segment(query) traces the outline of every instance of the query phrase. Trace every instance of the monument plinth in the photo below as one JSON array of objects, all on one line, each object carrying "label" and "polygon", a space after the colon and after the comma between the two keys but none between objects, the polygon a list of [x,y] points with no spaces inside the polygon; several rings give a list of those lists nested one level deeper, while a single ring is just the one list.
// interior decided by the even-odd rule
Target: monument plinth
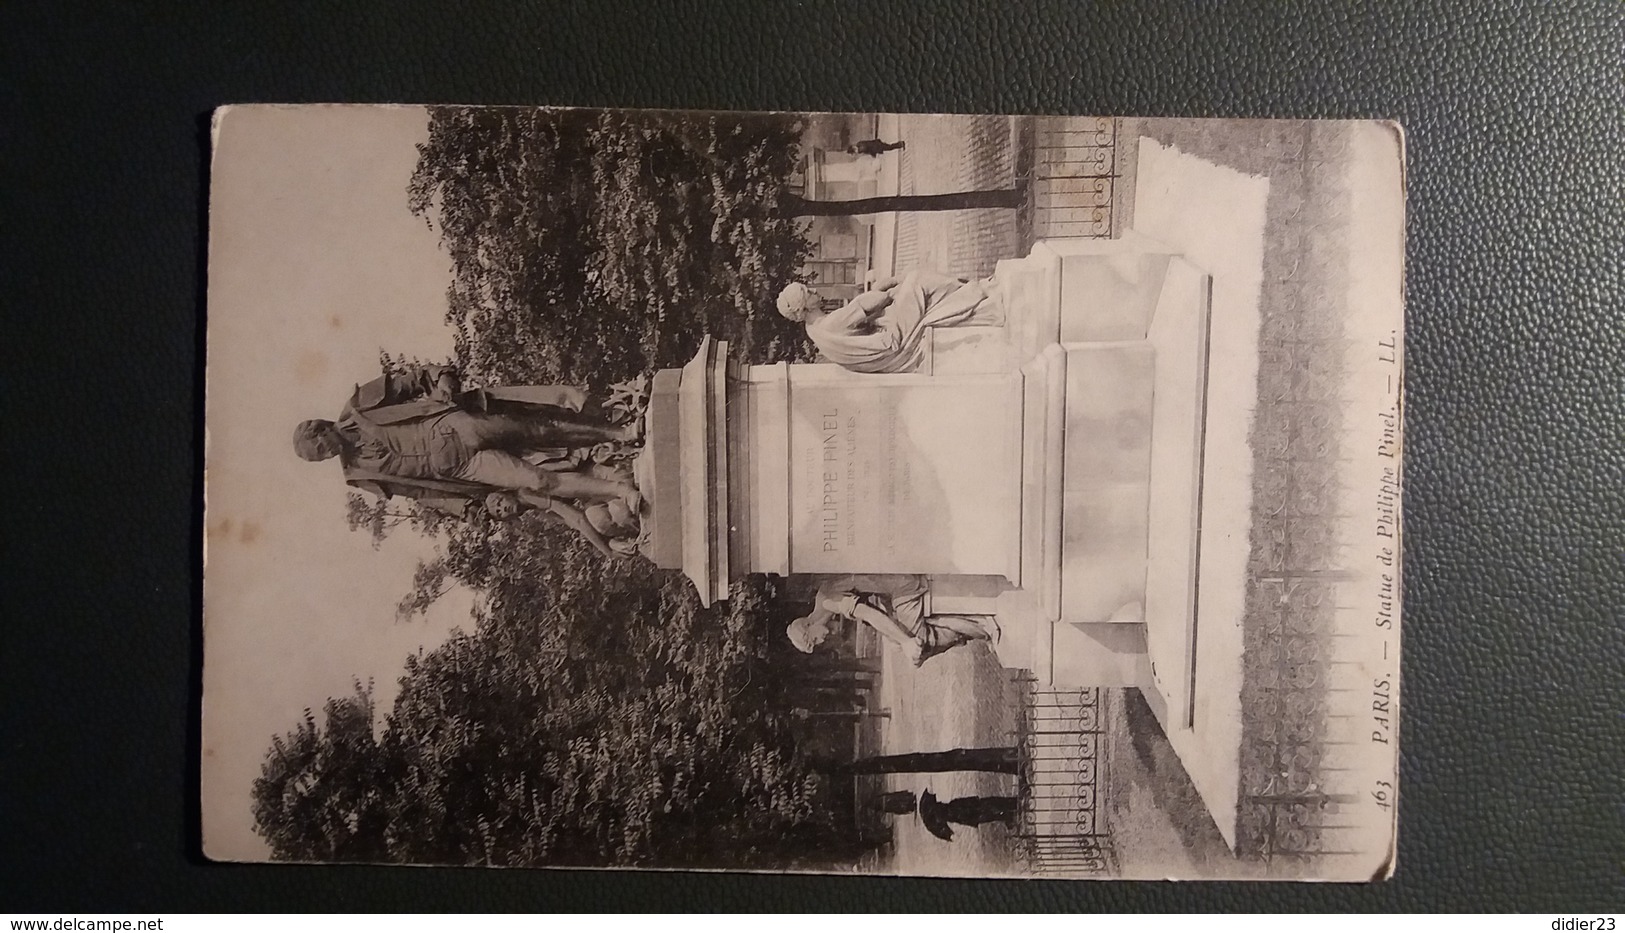
[{"label": "monument plinth", "polygon": [[1020,374],[999,373],[867,375],[818,364],[740,365],[729,358],[727,344],[707,339],[687,367],[656,374],[647,415],[645,454],[639,472],[649,504],[647,554],[658,566],[685,570],[706,604],[726,595],[729,578],[755,572],[781,574],[900,573],[1000,578],[1013,586],[1020,578],[1021,469]]},{"label": "monument plinth", "polygon": [[[1025,258],[1000,262],[995,277],[1006,307],[1003,326],[937,328],[928,336],[920,372],[877,376],[819,364],[742,365],[729,358],[727,344],[707,339],[689,365],[654,378],[639,478],[649,503],[647,555],[659,566],[684,570],[707,605],[726,596],[729,580],[744,574],[918,573],[931,576],[930,612],[997,615],[1003,636],[995,650],[1004,666],[1030,670],[1043,685],[1138,687],[1180,751],[1206,748],[1199,733],[1197,645],[1203,533],[1245,538],[1246,530],[1217,515],[1203,532],[1203,481],[1211,310],[1210,277],[1167,246],[1131,233],[1118,240],[1042,241]],[[1203,790],[1228,838],[1234,826],[1234,794]]]}]

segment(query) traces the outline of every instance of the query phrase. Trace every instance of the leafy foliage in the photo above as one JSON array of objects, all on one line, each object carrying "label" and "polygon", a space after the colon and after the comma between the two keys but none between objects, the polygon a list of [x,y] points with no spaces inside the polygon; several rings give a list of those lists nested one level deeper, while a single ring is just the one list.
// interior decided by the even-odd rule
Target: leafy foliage
[{"label": "leafy foliage", "polygon": [[409,207],[421,217],[436,216],[454,267],[446,321],[457,330],[458,356],[466,376],[498,383],[568,382],[602,385],[688,359],[705,333],[736,342],[748,357],[810,359],[805,335],[774,312],[773,298],[810,252],[799,222],[782,214],[787,178],[796,165],[798,129],[792,118],[772,115],[710,116],[558,110],[440,108],[434,111],[409,190]]},{"label": "leafy foliage", "polygon": [[[608,562],[547,516],[531,512],[504,523],[475,511],[466,522],[359,498],[349,505],[350,526],[379,538],[402,526],[436,538],[439,555],[421,567],[400,612],[420,612],[453,582],[483,594],[472,629],[408,660],[392,710],[376,728],[370,690],[333,702],[273,742],[254,790],[256,825],[277,858],[531,865],[825,866],[856,855],[849,830],[837,829],[819,799],[826,789],[796,748],[784,690],[774,586],[761,578],[737,584],[725,607],[703,609],[687,580],[637,559]],[[755,361],[808,357],[804,335],[774,312],[773,296],[808,254],[799,226],[779,215],[798,131],[789,117],[683,117],[643,114],[447,108],[436,110],[408,195],[414,213],[437,217],[455,271],[446,320],[457,330],[457,362],[469,383],[567,382],[603,386],[687,361],[706,332],[733,340]]]},{"label": "leafy foliage", "polygon": [[[276,853],[322,853],[325,857],[342,861],[379,861],[388,855],[382,830],[386,819],[381,797],[375,791],[386,762],[373,735],[374,708],[370,688],[356,684],[354,696],[327,701],[321,726],[310,710],[292,732],[274,739],[261,772],[253,787],[255,826]],[[339,794],[331,791],[342,786],[350,792]]]},{"label": "leafy foliage", "polygon": [[255,790],[257,824],[279,858],[491,864],[625,864],[711,866],[826,864],[840,835],[817,807],[821,784],[796,751],[767,643],[772,586],[759,578],[737,585],[726,609],[703,610],[687,581],[637,560],[606,564],[565,529],[529,514],[509,524],[494,523],[479,553],[452,547],[446,559],[450,573],[488,582],[473,631],[408,659],[399,695],[375,740],[370,692],[327,703],[321,723],[312,715],[274,742]]}]

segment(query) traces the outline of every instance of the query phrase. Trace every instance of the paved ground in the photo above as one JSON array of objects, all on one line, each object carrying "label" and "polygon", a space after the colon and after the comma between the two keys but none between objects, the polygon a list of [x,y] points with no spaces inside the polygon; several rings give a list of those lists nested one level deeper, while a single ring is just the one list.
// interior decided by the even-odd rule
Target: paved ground
[{"label": "paved ground", "polygon": [[975,190],[1004,190],[1021,183],[1027,187],[1026,205],[1020,210],[993,209],[907,213],[888,216],[879,229],[891,242],[879,252],[885,269],[933,268],[963,276],[988,276],[998,260],[1026,255],[1034,239],[1049,237],[1111,236],[1124,222],[1114,208],[1129,201],[1132,179],[1124,179],[1120,147],[1115,144],[1115,121],[1087,117],[905,116],[884,118],[882,136],[907,142],[908,148],[887,156],[881,173],[883,190],[906,194],[931,194]]},{"label": "paved ground", "polygon": [[[1017,156],[1014,135],[1018,125],[1012,118],[997,116],[944,117],[911,115],[898,118],[898,137],[907,142],[899,160],[900,194],[930,194],[974,190],[1008,189],[1014,185]],[[991,275],[997,260],[1021,255],[1017,210],[987,209],[962,211],[918,212],[899,215],[896,223],[896,269],[929,268],[961,276],[980,277]]]},{"label": "paved ground", "polygon": [[[1016,708],[1010,673],[1000,666],[990,650],[982,645],[971,645],[949,651],[916,669],[893,648],[886,649],[881,687],[884,704],[893,711],[885,727],[884,743],[888,753],[1010,745]],[[980,875],[1006,873],[1017,869],[1001,828],[992,826],[976,830],[960,827],[951,843],[932,837],[914,817],[900,817],[894,824],[894,849],[888,868],[905,873]],[[937,774],[887,776],[886,790],[911,790],[918,795],[929,789],[942,800],[963,796],[1014,795],[1014,776],[988,773],[952,772]]]}]

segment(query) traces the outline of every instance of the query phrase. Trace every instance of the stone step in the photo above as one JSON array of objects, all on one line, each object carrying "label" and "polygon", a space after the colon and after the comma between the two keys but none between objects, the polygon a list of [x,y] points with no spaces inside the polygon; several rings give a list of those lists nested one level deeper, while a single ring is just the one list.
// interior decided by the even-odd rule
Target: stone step
[{"label": "stone step", "polygon": [[1018,368],[1031,360],[1046,347],[1058,341],[1059,329],[1058,279],[1054,263],[1042,256],[999,261],[994,277],[1003,294],[1006,317],[1005,326],[1010,369]]},{"label": "stone step", "polygon": [[1125,603],[1145,601],[1149,498],[1151,491],[1152,412],[1157,353],[1149,344],[1137,342],[1067,345],[1063,459],[1060,600],[1058,618],[1084,622],[1103,622]]},{"label": "stone step", "polygon": [[1062,686],[1134,687],[1144,689],[1150,682],[1149,661],[1146,652],[1146,630],[1142,622],[1117,622],[1075,623],[1063,622],[1054,626],[1051,683]]}]

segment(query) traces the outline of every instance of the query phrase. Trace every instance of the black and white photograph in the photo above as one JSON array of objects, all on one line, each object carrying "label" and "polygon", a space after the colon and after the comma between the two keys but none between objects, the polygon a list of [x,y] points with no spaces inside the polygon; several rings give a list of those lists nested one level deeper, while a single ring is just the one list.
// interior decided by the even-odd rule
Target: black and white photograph
[{"label": "black and white photograph", "polygon": [[1389,122],[368,105],[241,105],[214,112],[208,200],[201,798],[202,852],[213,861],[713,870],[925,876],[1376,881],[1395,872],[1400,696],[1406,143]]}]

